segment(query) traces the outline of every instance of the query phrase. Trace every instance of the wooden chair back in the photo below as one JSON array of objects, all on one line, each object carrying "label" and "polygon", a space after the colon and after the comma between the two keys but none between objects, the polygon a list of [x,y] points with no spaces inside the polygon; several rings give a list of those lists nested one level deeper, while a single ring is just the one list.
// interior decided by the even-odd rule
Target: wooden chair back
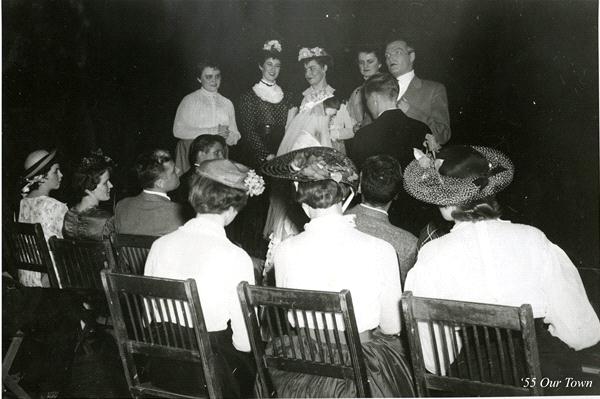
[{"label": "wooden chair back", "polygon": [[[131,393],[134,397],[147,396],[155,396],[177,398],[190,398],[191,396],[168,391],[155,387],[149,382],[141,379],[134,355],[142,355],[198,363],[202,365],[203,375],[198,375],[198,379],[206,386],[206,395],[200,397],[222,398],[221,389],[217,379],[214,354],[211,348],[195,281],[191,278],[185,281],[114,273],[104,270],[102,274],[102,280],[113,321],[115,333],[128,385]],[[164,334],[153,334],[153,327],[158,327]]]},{"label": "wooden chair back", "polygon": [[40,224],[30,224],[26,223],[10,222],[8,226],[4,231],[4,241],[8,254],[8,258],[14,271],[23,270],[33,271],[48,274],[51,286],[57,288],[59,285],[50,253]]},{"label": "wooden chair back", "polygon": [[[410,291],[403,294],[402,305],[408,335],[417,392],[418,396],[429,396],[431,390],[455,393],[461,396],[542,395],[540,365],[532,311],[531,306],[527,304],[515,307],[416,297]],[[428,352],[433,359],[435,374],[426,370],[423,346],[429,345]],[[537,384],[528,383],[532,378],[536,378]]]},{"label": "wooden chair back", "polygon": [[88,241],[80,240],[60,239],[56,237],[51,237],[49,243],[54,257],[57,274],[63,289],[70,289],[96,291],[102,292],[102,285],[100,273],[102,269],[113,269],[115,264],[111,246],[109,240],[99,241]]},{"label": "wooden chair back", "polygon": [[[356,324],[350,291],[328,292],[253,286],[243,281],[237,288],[257,368],[258,376],[264,392],[269,392],[270,397],[277,397],[277,393],[269,374],[269,368],[293,372],[312,374],[355,381],[357,397],[368,397],[370,393],[360,339]],[[260,320],[266,341],[270,343],[271,351],[266,353],[259,321]],[[303,345],[308,340],[316,341],[318,345]],[[351,356],[344,356],[344,346]],[[261,309],[261,317],[257,317],[257,309]]]},{"label": "wooden chair back", "polygon": [[152,244],[159,236],[132,235],[126,234],[116,234],[111,237],[112,243],[116,258],[116,267],[115,271],[121,273],[137,275],[143,275],[145,263]]}]

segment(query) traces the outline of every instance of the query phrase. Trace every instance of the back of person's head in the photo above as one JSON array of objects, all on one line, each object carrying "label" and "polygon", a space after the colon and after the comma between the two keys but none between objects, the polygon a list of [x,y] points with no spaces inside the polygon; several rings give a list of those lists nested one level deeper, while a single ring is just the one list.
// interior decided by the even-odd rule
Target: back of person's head
[{"label": "back of person's head", "polygon": [[91,191],[95,190],[101,179],[101,176],[107,171],[111,174],[114,164],[111,158],[104,155],[101,149],[92,152],[87,156],[82,158],[75,167],[71,184],[75,195],[78,200],[86,196],[87,194],[87,190]]},{"label": "back of person's head", "polygon": [[160,149],[153,150],[144,152],[137,157],[135,165],[135,169],[138,181],[142,188],[154,188],[156,181],[160,179],[162,175],[166,170],[166,163],[174,161],[168,151]]},{"label": "back of person's head", "polygon": [[333,109],[339,110],[341,106],[341,101],[338,97],[334,96],[328,98],[323,101],[323,105],[324,109],[330,108]]},{"label": "back of person's head", "polygon": [[375,93],[391,99],[396,99],[399,91],[398,82],[391,74],[387,73],[377,73],[372,76],[368,78],[365,82],[363,86],[363,94],[365,98]]},{"label": "back of person's head", "polygon": [[306,182],[299,182],[296,194],[296,201],[302,204],[306,204],[315,209],[326,209],[338,203],[342,202],[347,193],[346,185],[338,184],[333,180],[327,179],[329,180],[322,180]]},{"label": "back of person's head", "polygon": [[231,187],[204,176],[194,174],[190,184],[190,193],[188,199],[195,211],[200,214],[220,214],[226,211],[231,207],[238,212],[246,205],[248,196],[243,190]]},{"label": "back of person's head", "polygon": [[363,164],[361,174],[361,184],[362,201],[377,206],[382,206],[390,203],[402,187],[402,173],[401,166],[395,158],[389,155],[375,155],[366,159]]},{"label": "back of person's head", "polygon": [[227,147],[225,139],[221,135],[203,134],[204,135],[197,136],[192,142],[190,146],[189,155],[189,161],[191,166],[197,163],[198,153],[208,153],[214,145],[221,145],[224,152],[223,156],[226,157],[226,153]]}]

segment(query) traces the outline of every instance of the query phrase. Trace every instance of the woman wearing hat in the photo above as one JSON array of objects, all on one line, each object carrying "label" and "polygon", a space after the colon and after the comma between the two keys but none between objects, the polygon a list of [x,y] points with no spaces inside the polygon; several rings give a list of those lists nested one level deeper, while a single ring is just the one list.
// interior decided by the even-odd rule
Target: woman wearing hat
[{"label": "woman wearing hat", "polygon": [[[494,196],[512,182],[514,166],[504,154],[487,147],[451,146],[443,149],[435,156],[417,151],[418,160],[412,161],[405,170],[404,181],[406,191],[419,200],[438,206],[443,217],[455,223],[450,233],[427,243],[421,249],[416,263],[407,276],[405,289],[417,296],[514,306],[531,304],[536,322],[536,329],[543,376],[549,377],[573,367],[574,373],[579,367],[568,364],[571,356],[563,356],[573,349],[578,350],[594,345],[600,340],[600,323],[588,299],[577,270],[566,254],[535,227],[501,220],[501,209]],[[435,370],[431,349],[425,345],[424,350],[426,367],[431,371]],[[429,330],[420,328],[421,333],[427,335]]]},{"label": "woman wearing hat", "polygon": [[111,199],[111,190],[113,186],[110,180],[110,176],[114,164],[111,158],[104,155],[100,149],[81,159],[74,172],[72,182],[72,186],[78,202],[66,213],[63,228],[63,234],[65,238],[73,239],[98,241],[108,239],[115,230],[113,214],[99,207],[100,203]]},{"label": "woman wearing hat", "polygon": [[[65,204],[51,197],[50,193],[59,188],[63,177],[55,149],[50,152],[43,150],[38,150],[29,154],[26,159],[24,165],[25,170],[21,190],[22,199],[20,199],[18,221],[22,223],[40,223],[46,240],[53,236],[62,237],[62,227],[64,218],[68,208]],[[26,286],[38,286],[49,287],[48,275],[37,272],[24,270],[19,270],[19,281]]]},{"label": "woman wearing hat", "polygon": [[[197,174],[193,177],[190,189],[189,201],[197,213],[196,217],[175,231],[162,237],[155,241],[148,255],[144,274],[149,276],[178,279],[195,279],[211,344],[218,357],[220,375],[225,397],[249,397],[254,384],[254,365],[250,354],[250,345],[236,289],[240,281],[255,282],[252,260],[246,252],[229,241],[225,233],[225,227],[232,222],[246,203],[249,196],[259,195],[265,189],[262,178],[244,166],[226,159],[216,159],[203,162],[197,169]],[[197,392],[195,373],[199,373],[187,364],[174,363],[152,367],[153,383],[180,392],[182,387],[191,394]]]},{"label": "woman wearing hat", "polygon": [[[411,374],[398,335],[401,329],[399,302],[402,293],[396,252],[389,243],[361,232],[355,228],[353,216],[343,216],[345,204],[349,203],[348,195],[358,184],[357,170],[350,160],[338,151],[324,147],[311,147],[292,152],[269,161],[263,168],[264,174],[297,182],[296,198],[310,219],[303,232],[282,242],[274,251],[274,264],[277,287],[331,291],[350,290],[355,310],[356,323],[359,331],[373,397],[389,397],[414,396]],[[355,386],[340,379],[311,375],[273,371],[272,376],[279,397],[356,397]],[[319,345],[315,340],[303,338],[304,342],[294,341],[294,345]]]}]

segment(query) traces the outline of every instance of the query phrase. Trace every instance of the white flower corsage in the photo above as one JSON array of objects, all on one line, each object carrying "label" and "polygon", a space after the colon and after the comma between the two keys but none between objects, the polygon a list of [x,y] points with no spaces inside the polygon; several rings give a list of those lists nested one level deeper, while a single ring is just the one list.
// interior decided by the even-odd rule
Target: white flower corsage
[{"label": "white flower corsage", "polygon": [[260,176],[252,169],[250,169],[247,174],[246,178],[244,180],[244,185],[247,189],[247,192],[250,197],[254,196],[258,196],[264,192],[265,186],[264,179]]},{"label": "white flower corsage", "polygon": [[44,182],[46,180],[44,176],[40,174],[35,176],[31,178],[25,179],[26,183],[21,189],[21,196],[25,196],[30,192],[30,188],[33,184],[38,183]]},{"label": "white flower corsage", "polygon": [[280,42],[277,40],[269,40],[271,41],[266,42],[263,47],[263,50],[270,51],[274,51],[280,52],[282,51],[282,47]]}]

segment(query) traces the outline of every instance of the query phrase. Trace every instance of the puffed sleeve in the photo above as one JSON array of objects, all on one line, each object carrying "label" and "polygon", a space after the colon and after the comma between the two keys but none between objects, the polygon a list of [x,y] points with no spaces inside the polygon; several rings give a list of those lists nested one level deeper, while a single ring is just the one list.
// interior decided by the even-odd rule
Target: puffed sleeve
[{"label": "puffed sleeve", "polygon": [[232,332],[232,342],[236,349],[240,351],[249,352],[251,348],[247,331],[237,291],[237,285],[242,281],[246,281],[250,284],[254,285],[255,284],[253,264],[250,257],[245,253],[236,260],[237,272],[234,277],[233,282],[229,295],[230,311],[229,309]]},{"label": "puffed sleeve", "polygon": [[227,144],[231,146],[237,144],[241,136],[237,126],[235,116],[235,112],[233,104],[229,99],[225,99],[226,112],[228,116],[229,124],[229,134],[226,140]]},{"label": "puffed sleeve", "polygon": [[552,335],[557,337],[575,350],[580,350],[592,346],[600,341],[600,322],[588,299],[580,276],[576,268],[562,249],[548,241],[547,246],[548,259],[543,263],[547,266],[548,273],[542,273],[542,283],[547,305],[544,322],[549,324],[548,330]]},{"label": "puffed sleeve", "polygon": [[238,106],[238,116],[239,116],[241,132],[244,137],[244,142],[246,142],[250,148],[257,164],[268,156],[269,152],[265,143],[261,135],[257,131],[258,124],[257,119],[257,111],[249,92],[241,96]]},{"label": "puffed sleeve", "polygon": [[176,138],[183,139],[192,139],[203,133],[201,129],[194,122],[194,115],[199,112],[198,108],[192,97],[189,95],[184,97],[177,109],[173,127],[173,133]]}]

